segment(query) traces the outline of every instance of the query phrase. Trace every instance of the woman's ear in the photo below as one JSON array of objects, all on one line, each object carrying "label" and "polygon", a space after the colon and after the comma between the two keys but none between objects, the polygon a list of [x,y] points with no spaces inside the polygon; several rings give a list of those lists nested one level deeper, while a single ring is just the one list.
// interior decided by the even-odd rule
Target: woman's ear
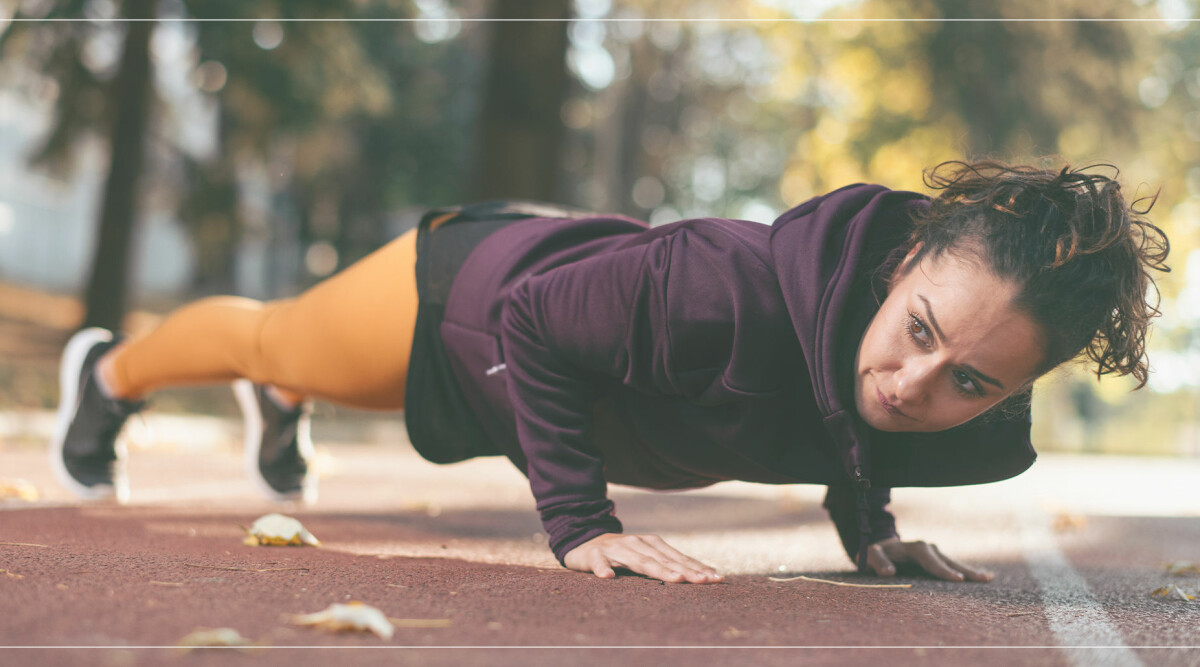
[{"label": "woman's ear", "polygon": [[922,242],[917,242],[908,252],[905,257],[900,266],[901,272],[906,272],[911,268],[911,264],[924,246]]},{"label": "woman's ear", "polygon": [[901,262],[897,265],[890,278],[889,283],[893,283],[913,268],[913,264],[922,247],[922,242],[917,242],[907,253]]}]

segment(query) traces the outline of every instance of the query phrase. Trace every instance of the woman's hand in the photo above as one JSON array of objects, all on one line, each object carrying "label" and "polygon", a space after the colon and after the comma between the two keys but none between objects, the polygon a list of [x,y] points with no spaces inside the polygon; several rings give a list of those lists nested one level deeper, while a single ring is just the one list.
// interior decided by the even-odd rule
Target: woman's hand
[{"label": "woman's hand", "polygon": [[937,546],[923,541],[902,542],[897,538],[890,538],[871,545],[868,550],[867,564],[880,576],[893,576],[896,572],[896,564],[915,563],[935,577],[952,581],[962,581],[966,580],[984,582],[990,581],[993,577],[992,572],[967,566],[942,554]]},{"label": "woman's hand", "polygon": [[638,574],[673,583],[720,583],[724,578],[716,570],[676,550],[657,535],[632,535],[608,533],[596,537],[574,548],[565,555],[564,562],[567,568],[578,571],[591,572],[601,578],[612,578],[616,576],[615,568],[624,568]]}]

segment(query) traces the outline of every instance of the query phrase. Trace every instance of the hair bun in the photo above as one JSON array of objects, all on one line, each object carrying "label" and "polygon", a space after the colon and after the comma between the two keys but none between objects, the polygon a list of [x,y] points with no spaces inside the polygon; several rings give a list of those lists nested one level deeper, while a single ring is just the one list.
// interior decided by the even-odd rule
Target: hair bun
[{"label": "hair bun", "polygon": [[[927,209],[913,209],[915,226],[909,248],[921,243],[920,255],[939,254],[949,249],[967,249],[979,255],[999,277],[1013,280],[1019,287],[1015,305],[1031,315],[1049,339],[1043,373],[1083,352],[1096,364],[1096,374],[1132,374],[1144,387],[1148,372],[1144,343],[1149,321],[1159,314],[1153,271],[1168,271],[1169,242],[1164,232],[1144,217],[1156,202],[1159,193],[1127,203],[1117,180],[1119,168],[1107,162],[1076,168],[1047,169],[1026,165],[1009,165],[993,160],[967,162],[954,160],[941,163],[925,173],[925,185],[939,192]],[[1095,169],[1111,169],[1112,176],[1087,171]],[[1139,211],[1138,203],[1150,201]]]}]

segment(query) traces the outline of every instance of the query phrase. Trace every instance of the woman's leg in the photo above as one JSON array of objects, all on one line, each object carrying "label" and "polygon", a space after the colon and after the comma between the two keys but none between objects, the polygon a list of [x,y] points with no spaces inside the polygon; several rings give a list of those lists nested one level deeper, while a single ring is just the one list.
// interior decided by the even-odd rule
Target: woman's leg
[{"label": "woman's leg", "polygon": [[404,391],[417,310],[417,295],[415,279],[416,230],[412,230],[295,298],[264,303],[239,297],[213,297],[199,300],[174,312],[152,331],[113,350],[100,362],[100,373],[111,393],[120,398],[138,398],[163,387],[229,381],[240,377],[277,388],[284,399],[295,404],[309,396],[353,407],[372,409],[401,409],[404,404]]}]

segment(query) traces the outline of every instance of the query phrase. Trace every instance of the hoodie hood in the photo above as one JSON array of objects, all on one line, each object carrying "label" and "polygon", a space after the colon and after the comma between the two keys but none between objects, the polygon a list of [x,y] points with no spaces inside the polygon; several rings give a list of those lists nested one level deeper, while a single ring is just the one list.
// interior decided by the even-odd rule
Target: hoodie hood
[{"label": "hoodie hood", "polygon": [[815,396],[836,458],[842,463],[849,478],[860,487],[945,486],[991,482],[1015,476],[1031,466],[1036,456],[1029,439],[1030,423],[1028,410],[1005,419],[973,422],[941,433],[885,433],[870,428],[856,415],[853,394],[857,345],[879,306],[872,283],[881,267],[903,250],[912,227],[910,215],[914,207],[928,207],[928,198],[918,193],[892,190],[879,185],[854,184],[812,199],[784,213],[771,225],[770,250],[788,312],[811,374]]}]

